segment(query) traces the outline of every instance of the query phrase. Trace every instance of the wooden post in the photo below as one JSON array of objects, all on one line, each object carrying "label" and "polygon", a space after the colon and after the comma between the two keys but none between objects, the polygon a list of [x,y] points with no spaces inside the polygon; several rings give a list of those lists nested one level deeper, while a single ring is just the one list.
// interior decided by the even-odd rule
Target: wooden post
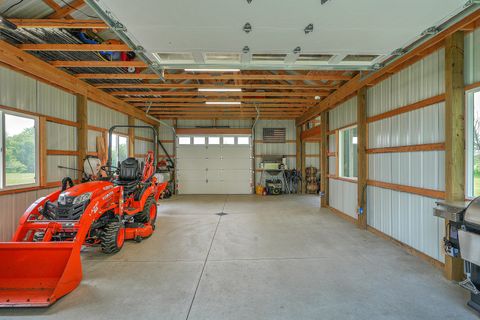
[{"label": "wooden post", "polygon": [[78,152],[77,161],[77,169],[83,170],[83,162],[87,154],[88,144],[88,100],[86,96],[82,95],[77,95],[77,102],[76,106],[77,110],[77,121],[78,125],[77,130],[77,148]]},{"label": "wooden post", "polygon": [[[128,157],[135,157],[135,128],[128,128]],[[135,125],[135,118],[132,116],[128,116],[128,126]]]},{"label": "wooden post", "polygon": [[305,141],[301,139],[301,162],[303,182],[302,185],[302,193],[305,194],[307,193],[307,189],[306,172],[306,143]]},{"label": "wooden post", "polygon": [[329,125],[328,122],[328,110],[321,113],[321,125],[320,157],[320,191],[322,195],[321,198],[321,207],[323,208],[328,207],[329,203],[329,189],[328,172],[329,168],[328,147],[328,140],[329,138],[327,134]]},{"label": "wooden post", "polygon": [[46,116],[40,116],[39,119],[39,183],[42,187],[46,186],[47,182],[47,125]]},{"label": "wooden post", "polygon": [[357,157],[358,165],[357,194],[357,208],[360,208],[357,222],[357,226],[362,229],[367,229],[367,201],[366,197],[367,177],[367,156],[366,152],[367,144],[366,146],[367,138],[367,125],[366,98],[366,88],[364,87],[357,92]]},{"label": "wooden post", "polygon": [[[445,182],[446,200],[455,201],[463,201],[465,197],[465,122],[464,124],[465,106],[464,77],[464,33],[459,31],[446,38],[445,45],[445,112]],[[446,255],[444,275],[447,279],[458,281],[463,279],[463,261],[459,258],[454,258]]]},{"label": "wooden post", "polygon": [[[173,136],[173,149],[172,151],[175,163],[175,170],[173,174],[173,185],[174,185],[172,193],[175,194],[177,194],[177,177],[176,179],[177,171],[177,156],[176,151],[177,141],[177,137],[175,133]],[[176,133],[177,125],[177,119],[173,119],[172,125]]]},{"label": "wooden post", "polygon": [[[302,148],[301,137],[302,127],[297,125],[296,130],[296,168],[298,172],[302,174]],[[298,187],[297,192],[297,193],[301,193],[301,189],[299,188]],[[302,187],[304,183],[305,182],[302,182]],[[301,178],[304,179],[304,177]]]}]

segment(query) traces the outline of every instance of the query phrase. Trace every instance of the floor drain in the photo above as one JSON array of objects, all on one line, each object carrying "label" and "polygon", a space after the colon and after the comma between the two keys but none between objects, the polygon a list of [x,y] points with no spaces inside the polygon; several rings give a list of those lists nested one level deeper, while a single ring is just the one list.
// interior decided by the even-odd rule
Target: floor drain
[{"label": "floor drain", "polygon": [[221,212],[220,213],[216,213],[216,215],[221,216],[229,215],[227,214],[229,213]]}]

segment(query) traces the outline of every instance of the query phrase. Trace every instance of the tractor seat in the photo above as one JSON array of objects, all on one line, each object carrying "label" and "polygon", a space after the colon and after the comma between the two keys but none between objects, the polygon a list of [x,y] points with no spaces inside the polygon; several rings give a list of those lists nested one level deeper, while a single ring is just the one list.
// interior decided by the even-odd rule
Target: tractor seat
[{"label": "tractor seat", "polygon": [[140,166],[138,160],[134,158],[128,158],[120,163],[119,170],[119,175],[117,180],[112,182],[116,185],[123,186],[125,194],[129,194],[134,191],[140,180],[141,175],[140,170]]}]

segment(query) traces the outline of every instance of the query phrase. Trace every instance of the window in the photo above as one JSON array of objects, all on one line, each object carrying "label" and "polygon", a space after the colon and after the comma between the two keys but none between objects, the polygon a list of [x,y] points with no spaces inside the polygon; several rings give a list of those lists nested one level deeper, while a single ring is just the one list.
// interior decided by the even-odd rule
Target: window
[{"label": "window", "polygon": [[472,92],[467,93],[467,118],[468,120],[466,125],[467,129],[467,170],[467,196],[472,197],[480,196],[480,89]]},{"label": "window", "polygon": [[348,128],[339,131],[339,174],[341,177],[352,178],[356,178],[358,175],[357,165],[358,167],[357,158],[357,143],[358,139],[357,134],[357,126]]},{"label": "window", "polygon": [[191,140],[190,137],[179,137],[179,144],[182,145],[187,145],[191,144]]},{"label": "window", "polygon": [[112,165],[115,166],[120,162],[128,158],[128,137],[122,135],[114,134],[112,136]]},{"label": "window", "polygon": [[250,137],[238,137],[237,143],[240,145],[248,145],[250,143],[249,138]]},{"label": "window", "polygon": [[220,143],[220,137],[208,137],[208,144],[211,145],[219,145]]},{"label": "window", "polygon": [[34,185],[38,183],[37,177],[38,169],[37,165],[38,161],[38,134],[37,130],[38,118],[19,114],[11,112],[0,111],[2,120],[0,126],[1,128],[0,133],[4,138],[2,142],[2,160],[0,184],[0,188],[9,188],[19,186]]},{"label": "window", "polygon": [[204,145],[206,142],[206,138],[204,137],[194,137],[193,140],[193,144],[196,145]]},{"label": "window", "polygon": [[228,145],[234,145],[235,143],[235,138],[233,137],[223,137],[223,144]]}]

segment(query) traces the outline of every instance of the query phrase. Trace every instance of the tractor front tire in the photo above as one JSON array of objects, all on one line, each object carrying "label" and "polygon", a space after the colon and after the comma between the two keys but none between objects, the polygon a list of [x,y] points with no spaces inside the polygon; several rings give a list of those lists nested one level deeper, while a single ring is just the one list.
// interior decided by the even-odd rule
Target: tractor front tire
[{"label": "tractor front tire", "polygon": [[116,221],[110,221],[105,227],[100,237],[101,243],[101,248],[103,253],[107,254],[111,254],[119,252],[123,246],[125,239],[125,229],[123,223]]},{"label": "tractor front tire", "polygon": [[145,205],[142,211],[134,217],[135,221],[135,222],[146,223],[150,223],[153,229],[155,229],[155,224],[157,216],[157,205],[155,200],[153,196],[151,196],[146,199]]}]

